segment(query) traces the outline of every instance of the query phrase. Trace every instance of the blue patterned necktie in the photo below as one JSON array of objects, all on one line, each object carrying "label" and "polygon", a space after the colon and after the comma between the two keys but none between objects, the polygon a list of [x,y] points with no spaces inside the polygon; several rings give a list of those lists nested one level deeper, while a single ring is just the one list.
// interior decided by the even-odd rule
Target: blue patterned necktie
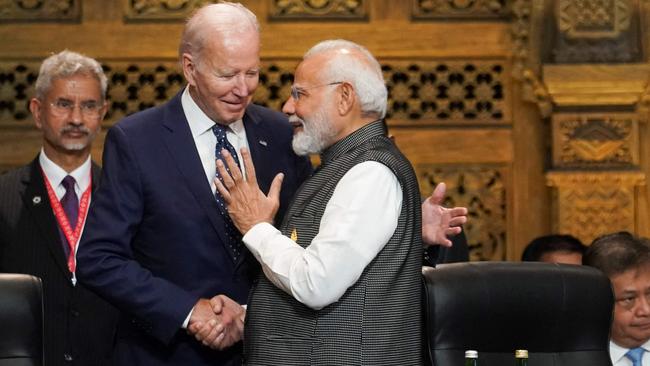
[{"label": "blue patterned necktie", "polygon": [[[217,190],[215,196],[221,213],[224,218],[225,226],[225,231],[228,241],[227,246],[235,262],[236,262],[241,254],[241,234],[234,225],[228,214],[226,206],[222,196]],[[237,164],[240,167],[237,153],[235,149],[226,138],[226,132],[229,127],[218,124],[216,124],[211,128],[217,140],[215,150],[215,158],[222,160],[229,174],[230,172],[222,155],[222,149],[226,149],[230,153]],[[223,180],[217,169],[216,176],[223,184]]]},{"label": "blue patterned necktie", "polygon": [[625,358],[626,357],[632,361],[632,365],[635,366],[643,366],[642,364],[642,360],[645,349],[641,347],[631,349],[625,354]]},{"label": "blue patterned necktie", "polygon": [[[77,222],[79,206],[79,201],[74,188],[75,180],[72,176],[68,175],[63,179],[62,184],[66,191],[60,202],[62,207],[68,219],[71,228],[74,230],[76,226]],[[65,255],[68,256],[70,251],[67,239],[61,230],[60,231]]]}]

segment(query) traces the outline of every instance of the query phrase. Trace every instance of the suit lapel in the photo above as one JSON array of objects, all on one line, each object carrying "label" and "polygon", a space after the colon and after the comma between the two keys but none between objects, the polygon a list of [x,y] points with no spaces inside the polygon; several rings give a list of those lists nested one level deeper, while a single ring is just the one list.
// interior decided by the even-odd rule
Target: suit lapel
[{"label": "suit lapel", "polygon": [[270,138],[271,134],[265,128],[264,124],[259,119],[259,117],[254,114],[247,111],[243,118],[250,153],[256,169],[258,184],[263,185],[267,182],[271,181],[272,177],[267,177],[270,172],[267,168],[274,165],[267,161],[272,158],[269,152],[269,145],[274,141]]},{"label": "suit lapel", "polygon": [[210,187],[205,178],[205,172],[202,165],[187,121],[181,105],[181,91],[167,104],[163,123],[164,131],[162,131],[163,140],[170,152],[175,164],[180,171],[185,181],[197,202],[204,210],[222,243],[227,243],[227,236],[224,230],[224,222]]},{"label": "suit lapel", "polygon": [[25,185],[22,194],[23,202],[34,219],[36,227],[40,230],[46,244],[55,260],[58,266],[66,277],[70,276],[62,246],[58,229],[45,186],[38,159],[37,157],[30,165],[29,173],[22,179]]}]

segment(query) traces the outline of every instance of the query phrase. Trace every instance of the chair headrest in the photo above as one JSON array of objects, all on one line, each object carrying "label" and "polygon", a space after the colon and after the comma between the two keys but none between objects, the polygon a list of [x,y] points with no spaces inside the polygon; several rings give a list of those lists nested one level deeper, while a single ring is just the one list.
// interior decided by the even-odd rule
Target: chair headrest
[{"label": "chair headrest", "polygon": [[479,354],[507,354],[512,363],[515,349],[528,349],[532,360],[535,353],[555,354],[600,351],[608,352],[609,332],[613,306],[613,295],[608,277],[592,267],[531,262],[474,262],[441,265],[436,268],[423,268],[425,317],[428,347],[431,353],[453,351],[462,361],[462,353],[469,349],[479,350]]}]

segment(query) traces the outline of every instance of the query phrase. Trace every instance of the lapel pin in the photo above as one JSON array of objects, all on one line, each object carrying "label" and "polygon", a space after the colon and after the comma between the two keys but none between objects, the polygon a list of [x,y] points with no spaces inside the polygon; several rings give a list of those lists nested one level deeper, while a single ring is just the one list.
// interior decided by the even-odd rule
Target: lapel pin
[{"label": "lapel pin", "polygon": [[295,228],[294,228],[291,234],[290,239],[295,242],[297,242],[298,238],[297,232]]},{"label": "lapel pin", "polygon": [[267,146],[267,142],[264,140],[259,140],[259,144],[260,144],[266,147]]},{"label": "lapel pin", "polygon": [[34,196],[32,200],[33,204],[36,205],[40,204],[42,199],[41,198],[40,196]]}]

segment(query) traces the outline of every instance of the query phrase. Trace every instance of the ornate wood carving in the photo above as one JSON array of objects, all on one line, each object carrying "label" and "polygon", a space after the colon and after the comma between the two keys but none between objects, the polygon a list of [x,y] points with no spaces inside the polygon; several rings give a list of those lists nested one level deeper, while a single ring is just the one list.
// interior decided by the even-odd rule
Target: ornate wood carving
[{"label": "ornate wood carving", "polygon": [[638,153],[639,149],[638,122],[634,113],[603,114],[599,113],[583,113],[581,114],[554,114],[553,119],[554,138],[553,149],[553,163],[555,167],[562,168],[638,168],[639,160]]},{"label": "ornate wood carving", "polygon": [[125,3],[125,18],[131,20],[177,20],[181,21],[185,19],[196,9],[204,5],[214,1],[206,0],[123,0]]},{"label": "ornate wood carving", "polygon": [[[389,115],[391,124],[451,124],[466,123],[509,124],[509,112],[507,84],[504,79],[505,67],[502,61],[443,62],[435,60],[412,62],[397,60],[384,60],[383,68],[389,91]],[[107,123],[129,114],[163,102],[175,94],[184,82],[175,60],[160,61],[110,61],[103,63],[109,79],[108,93],[110,108],[106,118]],[[39,62],[0,62],[0,124],[26,120],[29,115],[27,101],[33,94],[32,88],[38,72]],[[289,97],[295,67],[299,60],[263,60],[259,86],[254,97],[256,103],[278,110]]]},{"label": "ornate wood carving", "polygon": [[446,206],[464,206],[468,208],[470,220],[464,227],[469,243],[471,260],[506,260],[507,205],[506,198],[506,169],[498,167],[478,166],[465,166],[443,167],[424,164],[418,164],[416,168],[422,194],[429,196],[436,184],[444,181],[447,186]]},{"label": "ornate wood carving", "polygon": [[314,20],[332,19],[351,20],[362,20],[368,17],[368,0],[270,0],[270,10],[269,15],[270,19],[279,20],[295,19]]},{"label": "ornate wood carving", "polygon": [[556,189],[555,206],[555,226],[554,231],[562,233],[569,233],[588,243],[598,236],[607,233],[623,230],[634,232],[639,230],[635,219],[637,205],[635,198],[635,189],[640,186],[645,185],[645,175],[640,172],[627,172],[623,171],[607,172],[556,172],[547,173],[547,185]]},{"label": "ornate wood carving", "polygon": [[510,2],[505,0],[412,0],[413,5],[412,16],[417,19],[442,19],[451,17],[464,18],[504,18],[508,15]]},{"label": "ornate wood carving", "polygon": [[641,54],[639,37],[636,25],[638,21],[634,15],[638,13],[638,2],[634,0],[556,0],[556,15],[557,31],[553,55],[554,62],[565,63],[615,62],[628,62],[641,60]]},{"label": "ornate wood carving", "polygon": [[8,1],[0,1],[0,20],[5,21],[78,21],[80,18],[80,0],[16,0]]},{"label": "ornate wood carving", "polygon": [[406,121],[410,123],[421,121],[436,121],[436,123],[456,123],[460,122],[481,123],[509,123],[508,93],[505,67],[503,61],[470,61],[466,62],[406,62],[400,61],[388,62],[383,65],[384,74],[389,92],[389,117],[393,122]]}]

